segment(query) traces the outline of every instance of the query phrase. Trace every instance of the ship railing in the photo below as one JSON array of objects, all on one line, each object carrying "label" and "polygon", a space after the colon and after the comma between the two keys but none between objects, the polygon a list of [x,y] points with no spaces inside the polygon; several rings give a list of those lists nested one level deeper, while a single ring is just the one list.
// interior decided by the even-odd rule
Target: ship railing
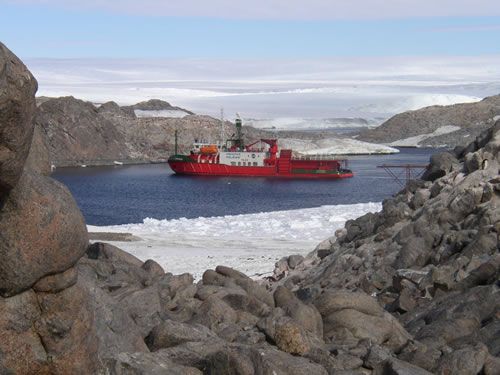
[{"label": "ship railing", "polygon": [[291,159],[298,160],[310,160],[314,161],[318,160],[322,161],[327,160],[332,160],[343,161],[348,159],[344,156],[333,154],[312,154],[304,155],[306,154],[302,154],[300,155],[294,155]]}]

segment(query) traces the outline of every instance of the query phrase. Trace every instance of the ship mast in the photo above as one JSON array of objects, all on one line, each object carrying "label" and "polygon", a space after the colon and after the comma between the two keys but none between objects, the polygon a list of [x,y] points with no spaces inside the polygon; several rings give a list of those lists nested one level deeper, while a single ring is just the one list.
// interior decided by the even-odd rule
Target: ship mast
[{"label": "ship mast", "polygon": [[236,113],[237,117],[235,121],[236,128],[237,134],[236,133],[238,147],[242,150],[244,149],[243,135],[242,130],[242,121],[240,116],[238,112],[237,115]]},{"label": "ship mast", "polygon": [[175,155],[179,154],[178,153],[178,130],[176,129],[174,134],[175,144]]},{"label": "ship mast", "polygon": [[220,119],[221,123],[220,126],[220,141],[221,149],[224,144],[225,140],[224,124],[224,110],[225,109],[221,108],[220,113]]}]

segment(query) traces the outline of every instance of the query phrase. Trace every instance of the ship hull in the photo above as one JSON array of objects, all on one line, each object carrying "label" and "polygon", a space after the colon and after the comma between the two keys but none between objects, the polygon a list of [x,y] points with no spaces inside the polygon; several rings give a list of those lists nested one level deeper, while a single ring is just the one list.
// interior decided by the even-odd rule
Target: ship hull
[{"label": "ship hull", "polygon": [[304,179],[340,179],[353,177],[353,173],[349,171],[335,171],[316,169],[296,168],[292,165],[290,169],[285,171],[281,170],[275,166],[233,166],[224,164],[208,163],[202,163],[187,161],[183,161],[169,160],[169,164],[171,168],[176,174],[185,175],[208,176],[257,177],[270,177]]}]

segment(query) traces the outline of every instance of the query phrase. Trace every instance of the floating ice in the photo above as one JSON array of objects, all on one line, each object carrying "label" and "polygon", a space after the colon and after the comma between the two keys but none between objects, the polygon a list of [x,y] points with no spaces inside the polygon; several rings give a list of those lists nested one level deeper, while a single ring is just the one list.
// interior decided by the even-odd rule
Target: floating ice
[{"label": "floating ice", "polygon": [[358,217],[368,212],[375,212],[381,209],[381,203],[361,203],[349,205],[322,206],[314,208],[217,217],[202,217],[194,219],[183,218],[171,220],[144,219],[143,223],[101,227],[88,226],[90,232],[127,232],[144,239],[137,242],[115,242],[114,244],[143,260],[153,259],[163,266],[166,271],[176,274],[189,272],[199,279],[204,270],[223,264],[237,269],[255,277],[272,272],[275,262],[284,256],[295,254],[306,254],[313,250],[319,242],[333,235],[335,231],[343,226],[346,220]]}]

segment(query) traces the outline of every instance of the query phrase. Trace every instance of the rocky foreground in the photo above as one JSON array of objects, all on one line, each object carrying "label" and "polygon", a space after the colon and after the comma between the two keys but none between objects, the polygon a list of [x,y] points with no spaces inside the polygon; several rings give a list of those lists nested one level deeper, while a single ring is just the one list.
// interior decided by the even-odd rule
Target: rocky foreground
[{"label": "rocky foreground", "polygon": [[0,374],[347,374],[499,374],[500,364],[500,297],[499,288],[500,178],[499,173],[500,121],[463,150],[435,155],[422,181],[414,181],[395,197],[384,202],[381,213],[369,214],[352,221],[306,258],[291,256],[278,262],[273,279],[260,283],[235,270],[221,266],[205,272],[202,281],[195,284],[190,274],[172,275],[151,260],[144,262],[106,243],[89,244],[84,220],[66,187],[46,176],[42,144],[33,137],[36,81],[21,62],[0,43],[0,347]]}]

